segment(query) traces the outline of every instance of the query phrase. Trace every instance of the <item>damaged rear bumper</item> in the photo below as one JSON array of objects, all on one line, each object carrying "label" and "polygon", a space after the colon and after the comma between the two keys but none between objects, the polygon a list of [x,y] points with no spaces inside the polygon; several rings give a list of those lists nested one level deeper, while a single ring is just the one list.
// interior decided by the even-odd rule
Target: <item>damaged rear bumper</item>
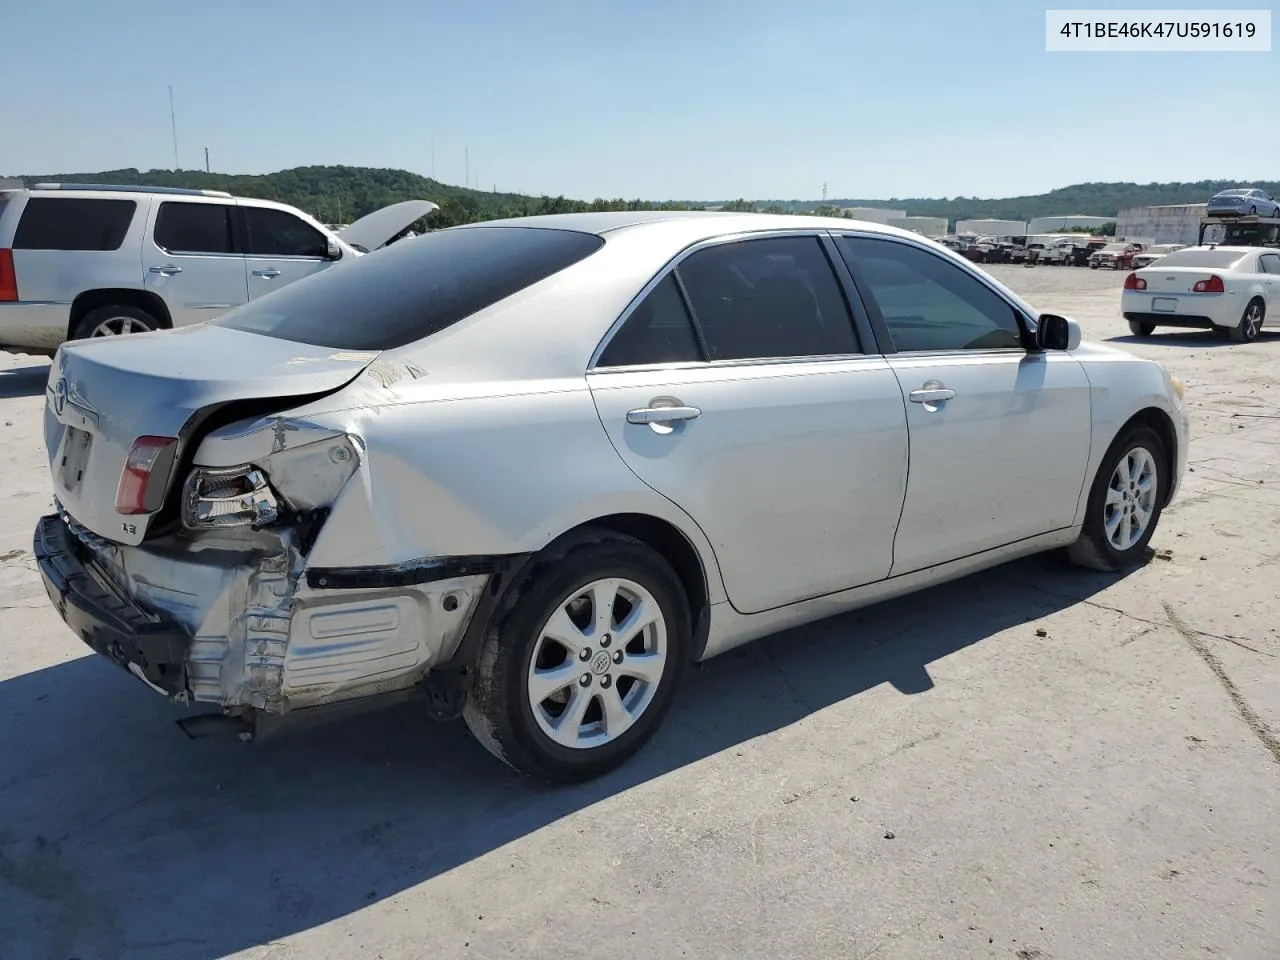
[{"label": "damaged rear bumper", "polygon": [[485,587],[504,564],[483,558],[451,558],[405,570],[358,568],[309,572],[290,529],[166,540],[134,547],[103,541],[56,513],[38,521],[32,547],[50,598],[65,622],[87,645],[176,701],[217,704],[232,715],[253,711],[273,715],[392,694],[419,686],[434,668],[456,665],[470,654],[462,641],[477,618],[486,619],[492,599]]},{"label": "damaged rear bumper", "polygon": [[135,675],[160,692],[181,699],[187,692],[185,660],[191,637],[180,623],[145,609],[113,586],[83,555],[85,549],[59,515],[41,517],[34,535],[33,552],[50,599],[67,625],[92,649]]}]

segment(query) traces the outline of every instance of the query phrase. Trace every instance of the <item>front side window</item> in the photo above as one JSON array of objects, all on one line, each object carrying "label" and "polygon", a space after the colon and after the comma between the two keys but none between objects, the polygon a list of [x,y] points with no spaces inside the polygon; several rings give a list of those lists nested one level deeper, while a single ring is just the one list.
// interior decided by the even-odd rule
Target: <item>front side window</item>
[{"label": "front side window", "polygon": [[16,249],[64,251],[111,251],[121,248],[137,207],[136,200],[118,199],[96,199],[61,197],[33,197],[28,200],[16,229],[12,247]]},{"label": "front side window", "polygon": [[859,352],[850,314],[838,281],[817,237],[796,236],[753,239],[720,244],[694,252],[676,268],[689,296],[695,319],[705,339],[710,360],[730,360],[845,355]]},{"label": "front side window", "polygon": [[337,269],[325,270],[226,313],[212,323],[233,329],[340,350],[388,350],[421,340],[580,261],[600,249],[604,242],[598,235],[576,231],[529,227],[468,226],[440,230],[400,242]]},{"label": "front side window", "polygon": [[234,253],[233,216],[234,208],[231,204],[178,202],[166,201],[161,203],[156,218],[154,236],[155,244],[167,253],[224,255]]},{"label": "front side window", "polygon": [[245,213],[248,252],[250,256],[274,257],[279,256],[321,258],[327,255],[327,239],[321,232],[292,214],[277,209],[248,206],[243,208]]},{"label": "front side window", "polygon": [[874,238],[844,236],[836,241],[862,295],[877,309],[889,330],[895,349],[901,352],[1022,348],[1021,330],[1014,307],[989,287],[959,267],[926,250],[906,243]]},{"label": "front side window", "polygon": [[639,366],[678,362],[696,362],[704,359],[687,310],[673,274],[669,274],[654,287],[636,307],[607,345],[598,362],[598,367]]}]

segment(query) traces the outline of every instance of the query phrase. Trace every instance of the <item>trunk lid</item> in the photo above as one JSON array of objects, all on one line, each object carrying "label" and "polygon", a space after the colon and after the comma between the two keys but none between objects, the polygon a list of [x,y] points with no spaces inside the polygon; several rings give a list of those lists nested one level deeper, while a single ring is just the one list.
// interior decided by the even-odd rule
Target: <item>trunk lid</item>
[{"label": "trunk lid", "polygon": [[178,481],[178,467],[203,416],[233,401],[283,401],[337,390],[357,377],[377,356],[377,352],[342,352],[206,324],[170,331],[70,342],[61,346],[52,365],[46,391],[44,433],[55,495],[71,517],[99,536],[124,544],[140,543],[154,514],[124,515],[116,510],[116,493],[128,455],[136,439],[145,436],[179,438],[174,465],[167,478],[159,478],[169,490]]},{"label": "trunk lid", "polygon": [[340,239],[363,252],[371,252],[380,248],[397,235],[438,208],[437,204],[424,200],[408,200],[383,207],[357,220],[336,233]]},{"label": "trunk lid", "polygon": [[[1145,293],[1165,293],[1192,294],[1195,283],[1207,280],[1216,272],[1206,267],[1164,267],[1158,262],[1137,271],[1137,276],[1146,281]],[[1222,276],[1223,270],[1218,270],[1217,275]]]}]

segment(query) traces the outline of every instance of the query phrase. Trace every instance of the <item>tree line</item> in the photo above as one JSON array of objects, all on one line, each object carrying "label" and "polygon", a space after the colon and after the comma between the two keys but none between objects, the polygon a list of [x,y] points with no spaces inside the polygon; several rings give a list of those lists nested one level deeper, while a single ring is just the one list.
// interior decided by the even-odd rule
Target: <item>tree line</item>
[{"label": "tree line", "polygon": [[471,189],[445,183],[404,170],[345,166],[308,166],[259,175],[238,175],[189,170],[122,170],[20,177],[28,185],[43,181],[56,181],[166,186],[223,190],[236,195],[279,201],[300,208],[325,223],[348,223],[385,205],[409,199],[429,199],[440,206],[420,227],[434,229],[493,219],[557,213],[623,210],[688,210],[713,209],[841,216],[845,206],[866,206],[905,210],[908,215],[946,217],[952,226],[959,219],[985,218],[1027,220],[1041,216],[1080,214],[1112,217],[1127,207],[1161,204],[1201,203],[1218,190],[1247,184],[1269,190],[1273,196],[1280,194],[1280,181],[1246,181],[1208,180],[1191,183],[1085,183],[1061,188],[1041,195],[1007,198],[836,199],[823,204],[794,200],[656,201],[623,198],[586,200]]}]

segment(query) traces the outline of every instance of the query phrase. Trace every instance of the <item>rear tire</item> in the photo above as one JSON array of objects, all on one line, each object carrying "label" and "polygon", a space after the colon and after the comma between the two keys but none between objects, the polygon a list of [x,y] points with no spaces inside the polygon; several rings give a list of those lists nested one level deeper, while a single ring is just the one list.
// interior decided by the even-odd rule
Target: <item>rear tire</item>
[{"label": "rear tire", "polygon": [[[640,541],[608,531],[591,529],[548,549],[514,589],[491,624],[476,665],[475,682],[462,712],[468,727],[486,749],[521,773],[550,782],[571,782],[599,776],[623,764],[652,737],[669,708],[690,654],[692,637],[688,601],[680,581],[663,557]],[[632,615],[648,618],[637,628]]]},{"label": "rear tire", "polygon": [[1228,331],[1231,341],[1239,343],[1247,343],[1256,340],[1260,331],[1265,315],[1265,306],[1260,299],[1254,298],[1246,307],[1239,324]]},{"label": "rear tire", "polygon": [[1139,337],[1150,337],[1153,333],[1156,327],[1155,323],[1134,321],[1129,321],[1129,328],[1132,335]]},{"label": "rear tire", "polygon": [[1091,486],[1080,536],[1066,551],[1067,558],[1077,566],[1103,571],[1113,571],[1139,563],[1159,523],[1169,482],[1165,447],[1159,435],[1150,426],[1138,425],[1128,429],[1113,442],[1103,459]]},{"label": "rear tire", "polygon": [[102,336],[115,336],[133,333],[151,332],[160,328],[160,324],[154,316],[143,309],[132,305],[106,305],[90,311],[76,324],[70,339],[76,340]]}]

